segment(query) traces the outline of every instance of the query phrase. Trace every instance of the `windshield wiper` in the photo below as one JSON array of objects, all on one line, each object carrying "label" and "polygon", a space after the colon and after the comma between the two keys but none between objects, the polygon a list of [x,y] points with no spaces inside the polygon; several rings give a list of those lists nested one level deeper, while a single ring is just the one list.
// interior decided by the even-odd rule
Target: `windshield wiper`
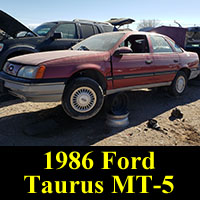
[{"label": "windshield wiper", "polygon": [[80,46],[77,50],[84,50],[89,51],[90,49],[88,47],[84,46]]}]

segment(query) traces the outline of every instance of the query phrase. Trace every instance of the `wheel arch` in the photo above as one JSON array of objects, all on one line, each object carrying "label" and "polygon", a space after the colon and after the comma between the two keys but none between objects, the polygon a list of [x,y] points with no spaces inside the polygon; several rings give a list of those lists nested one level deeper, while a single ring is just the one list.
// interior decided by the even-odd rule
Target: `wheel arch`
[{"label": "wheel arch", "polygon": [[90,78],[96,81],[102,88],[104,93],[106,92],[107,86],[106,80],[104,75],[99,71],[97,69],[85,68],[87,69],[82,69],[76,72],[72,75],[68,81],[68,83],[75,79],[76,78],[81,77],[85,77]]},{"label": "wheel arch", "polygon": [[183,68],[182,68],[177,72],[181,71],[185,73],[188,79],[190,77],[191,71],[189,68],[185,67]]},{"label": "wheel arch", "polygon": [[13,46],[15,47],[11,47],[7,52],[5,56],[6,60],[12,57],[21,55],[29,53],[34,53],[38,52],[38,50],[31,46]]}]

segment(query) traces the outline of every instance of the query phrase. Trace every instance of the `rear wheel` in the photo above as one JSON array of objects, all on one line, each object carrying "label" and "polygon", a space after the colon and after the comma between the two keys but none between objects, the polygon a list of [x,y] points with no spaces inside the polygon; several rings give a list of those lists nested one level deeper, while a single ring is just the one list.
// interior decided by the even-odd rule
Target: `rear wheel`
[{"label": "rear wheel", "polygon": [[179,96],[183,94],[186,88],[187,84],[187,78],[186,74],[182,71],[179,71],[176,76],[172,83],[172,85],[170,87],[170,94],[172,94],[174,96]]},{"label": "rear wheel", "polygon": [[96,115],[100,110],[103,104],[104,100],[104,98],[103,91],[101,87],[97,82],[92,79],[84,77],[79,77],[81,78],[77,78],[70,83],[69,84],[65,89],[64,92],[62,99],[62,105],[64,109],[65,112],[71,117],[75,119],[81,120],[85,120],[90,118]]}]

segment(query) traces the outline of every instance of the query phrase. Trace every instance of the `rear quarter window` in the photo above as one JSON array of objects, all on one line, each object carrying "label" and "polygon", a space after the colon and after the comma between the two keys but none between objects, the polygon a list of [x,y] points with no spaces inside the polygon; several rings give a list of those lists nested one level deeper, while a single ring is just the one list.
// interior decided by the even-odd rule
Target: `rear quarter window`
[{"label": "rear quarter window", "polygon": [[176,51],[176,52],[180,53],[184,52],[183,51],[176,43],[171,40],[167,40]]},{"label": "rear quarter window", "polygon": [[102,25],[104,32],[113,32],[114,28],[113,26],[107,25]]}]

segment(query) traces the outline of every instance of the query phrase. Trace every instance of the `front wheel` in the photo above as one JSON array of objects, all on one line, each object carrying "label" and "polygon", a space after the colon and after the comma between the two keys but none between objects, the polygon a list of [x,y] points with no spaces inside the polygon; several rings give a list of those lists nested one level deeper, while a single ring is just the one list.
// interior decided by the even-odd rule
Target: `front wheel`
[{"label": "front wheel", "polygon": [[101,87],[97,82],[92,79],[84,77],[74,79],[71,83],[70,81],[69,85],[65,88],[64,93],[62,99],[62,105],[65,112],[71,117],[75,119],[81,120],[85,120],[90,118],[96,115],[100,110],[102,106],[104,101],[104,97],[102,88]]},{"label": "front wheel", "polygon": [[170,94],[172,94],[174,96],[179,96],[183,94],[187,85],[187,78],[186,74],[182,71],[179,71],[176,76],[172,83],[172,85],[170,87]]}]

